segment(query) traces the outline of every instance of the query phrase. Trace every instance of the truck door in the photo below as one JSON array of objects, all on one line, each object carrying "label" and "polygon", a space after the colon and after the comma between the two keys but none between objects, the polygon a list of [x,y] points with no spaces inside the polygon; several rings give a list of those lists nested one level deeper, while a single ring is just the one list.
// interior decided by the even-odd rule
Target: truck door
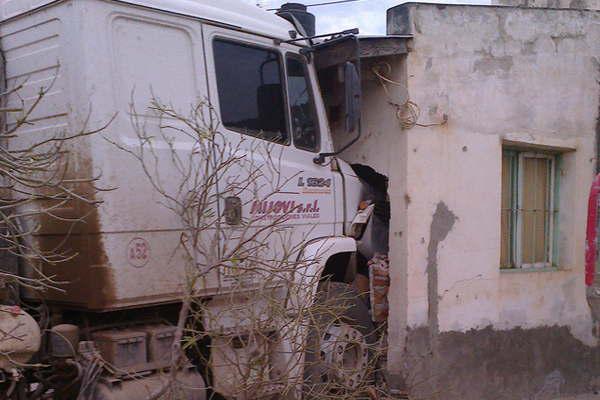
[{"label": "truck door", "polygon": [[[274,45],[273,40],[223,28],[203,25],[210,102],[218,119],[224,148],[232,149],[238,158],[244,160],[218,181],[218,190],[222,200],[220,212],[228,213],[226,208],[238,205],[244,222],[234,221],[228,229],[231,234],[223,235],[221,248],[226,251],[233,246],[232,239],[246,222],[254,229],[273,223],[283,233],[278,240],[287,242],[292,247],[317,237],[334,235],[335,210],[332,172],[329,165],[317,165],[312,161],[324,145],[326,124],[323,113],[319,113],[315,105],[315,79],[310,75],[306,60],[298,52],[298,48],[290,45]],[[278,242],[277,251],[289,251]]]}]

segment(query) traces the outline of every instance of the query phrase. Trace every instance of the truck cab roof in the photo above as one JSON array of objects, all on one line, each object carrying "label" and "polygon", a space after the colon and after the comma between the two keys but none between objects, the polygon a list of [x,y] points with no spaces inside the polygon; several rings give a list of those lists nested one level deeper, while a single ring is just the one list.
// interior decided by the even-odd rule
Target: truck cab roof
[{"label": "truck cab roof", "polygon": [[[175,14],[184,15],[231,26],[258,34],[285,40],[290,38],[289,31],[295,30],[292,24],[281,18],[256,6],[248,4],[241,0],[118,0],[121,4],[125,3],[137,6],[149,8]],[[0,21],[10,19],[56,2],[58,0],[0,0]],[[112,1],[117,2],[117,0],[95,0],[96,1]],[[76,0],[80,1],[95,1],[93,0]]]}]

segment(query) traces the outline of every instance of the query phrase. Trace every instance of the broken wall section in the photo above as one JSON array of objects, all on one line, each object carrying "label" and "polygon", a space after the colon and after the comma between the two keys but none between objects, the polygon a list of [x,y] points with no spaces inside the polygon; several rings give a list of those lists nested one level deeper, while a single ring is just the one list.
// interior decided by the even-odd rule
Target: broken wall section
[{"label": "broken wall section", "polygon": [[[389,309],[388,326],[388,356],[395,360],[402,358],[406,336],[406,315],[408,307],[407,300],[408,287],[406,277],[407,273],[408,235],[406,230],[408,205],[410,200],[407,195],[406,182],[407,138],[396,116],[396,108],[389,103],[406,101],[407,90],[400,93],[385,92],[392,89],[406,88],[407,82],[406,68],[407,54],[400,53],[395,55],[361,58],[362,100],[361,112],[362,126],[362,134],[360,140],[340,155],[346,161],[352,164],[361,164],[370,166],[379,173],[388,177],[388,191],[391,215],[389,237],[390,286],[388,296]],[[385,77],[397,83],[384,88],[381,81],[372,71],[384,68]],[[400,375],[396,375],[392,380],[401,381]],[[398,93],[405,97],[397,98]]]}]

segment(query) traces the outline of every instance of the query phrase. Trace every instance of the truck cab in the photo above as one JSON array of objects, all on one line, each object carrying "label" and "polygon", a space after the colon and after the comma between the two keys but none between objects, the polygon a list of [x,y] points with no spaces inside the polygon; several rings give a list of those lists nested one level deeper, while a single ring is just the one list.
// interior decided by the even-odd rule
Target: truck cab
[{"label": "truck cab", "polygon": [[[72,386],[33,379],[20,392],[51,390],[66,399],[72,397],[82,378],[76,371],[90,367],[89,358],[99,354],[114,369],[95,373],[105,378],[93,398],[143,398],[140,387],[161,387],[160,371],[169,365],[158,359],[160,345],[176,337],[177,314],[185,291],[189,255],[179,245],[190,227],[183,226],[169,207],[161,207],[165,193],[178,190],[182,159],[195,166],[199,138],[188,134],[160,136],[165,126],[184,132],[192,120],[208,124],[218,135],[219,148],[260,172],[261,182],[236,191],[230,183],[244,171],[231,169],[210,187],[216,214],[225,218],[216,240],[215,253],[221,253],[242,228],[241,221],[253,220],[258,231],[276,219],[285,230],[286,240],[295,243],[294,257],[310,257],[310,277],[346,285],[354,280],[353,254],[357,251],[356,230],[352,223],[366,189],[352,168],[336,155],[315,66],[314,44],[293,15],[288,20],[235,0],[61,0],[6,0],[0,7],[0,27],[7,88],[22,86],[30,102],[40,85],[53,88],[35,110],[35,124],[27,126],[11,146],[28,146],[38,138],[106,125],[101,134],[84,136],[69,146],[71,177],[96,176],[103,192],[82,184],[76,189],[92,195],[92,202],[63,205],[50,216],[45,213],[34,214],[24,224],[41,226],[28,240],[34,248],[47,249],[67,248],[73,255],[59,263],[21,264],[19,273],[33,280],[42,272],[61,284],[42,293],[23,288],[19,298],[47,306],[50,314],[40,329],[31,328],[31,317],[22,309],[24,335],[29,338],[27,348],[11,342],[27,360],[35,354],[57,372],[72,376]],[[346,143],[360,133],[358,67],[351,61],[341,62],[332,85],[339,85],[337,122],[343,121]],[[213,354],[207,376],[187,368],[181,378],[197,389],[187,391],[187,398],[205,398],[209,376],[213,390],[228,398],[243,398],[227,385],[239,375],[224,357],[218,367]],[[228,286],[230,266],[212,269],[194,289],[194,298],[218,312],[225,298],[235,297],[238,287]],[[221,355],[238,351],[229,339],[219,343],[226,321],[218,319],[206,330],[215,333],[211,347],[224,349]],[[355,387],[365,362],[366,349],[353,358],[354,371],[339,378]],[[143,153],[151,143],[152,174],[134,155]],[[317,295],[317,286],[302,300],[311,304]],[[0,368],[20,369],[8,360]],[[8,98],[9,105],[19,103],[19,97]],[[158,103],[164,107],[162,115],[156,113]],[[74,217],[80,221],[75,225],[69,222]],[[302,376],[302,367],[293,372]],[[366,226],[368,218],[357,223]],[[355,345],[348,352],[356,353]]]}]

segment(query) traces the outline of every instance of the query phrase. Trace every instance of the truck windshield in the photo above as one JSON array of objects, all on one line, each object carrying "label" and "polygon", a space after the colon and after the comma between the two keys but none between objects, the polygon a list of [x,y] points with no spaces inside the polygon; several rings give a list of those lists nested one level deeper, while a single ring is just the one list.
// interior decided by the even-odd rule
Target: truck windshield
[{"label": "truck windshield", "polygon": [[279,53],[262,48],[219,39],[214,41],[214,54],[216,75],[222,124],[227,128],[279,143],[286,143],[288,138],[286,122],[282,81],[282,71]]},{"label": "truck windshield", "polygon": [[288,93],[294,145],[299,148],[311,151],[318,151],[319,145],[318,123],[306,64],[300,56],[292,55],[288,55],[286,63],[287,65],[287,75]]}]

